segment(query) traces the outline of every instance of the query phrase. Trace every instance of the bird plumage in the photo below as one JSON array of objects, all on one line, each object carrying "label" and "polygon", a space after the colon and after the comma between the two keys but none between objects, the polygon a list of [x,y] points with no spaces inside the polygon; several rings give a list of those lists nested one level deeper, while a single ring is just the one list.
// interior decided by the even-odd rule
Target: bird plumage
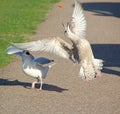
[{"label": "bird plumage", "polygon": [[[67,25],[67,27],[65,27],[65,33],[66,33],[68,38],[72,40],[76,46],[78,50],[79,55],[81,60],[80,63],[80,69],[79,76],[88,81],[89,80],[91,80],[99,74],[100,76],[100,70],[101,70],[103,65],[103,61],[100,59],[95,59],[92,51],[91,46],[89,42],[85,37],[86,25],[87,25],[86,22],[82,9],[80,5],[76,0],[75,3],[75,7],[73,11],[72,18],[72,19]],[[71,25],[71,30],[70,28]]]},{"label": "bird plumage", "polygon": [[71,21],[67,23],[67,25],[64,24],[64,28],[66,33],[67,33],[68,38],[69,38],[76,43],[77,43],[77,41],[81,38],[85,38],[86,32],[86,26],[87,26],[84,14],[83,15],[83,10],[79,3],[76,1],[75,0],[75,5],[71,19]]},{"label": "bird plumage", "polygon": [[[34,88],[35,84],[35,83],[39,83],[40,80],[41,82],[40,91],[42,88],[43,78],[44,80],[46,76],[49,69],[50,68],[52,67],[52,64],[47,64],[52,62],[55,60],[51,60],[49,59],[44,57],[36,58],[28,51],[24,50],[22,50],[14,46],[11,46],[7,48],[7,54],[14,54],[19,55],[22,59],[22,69],[24,73],[32,77],[37,79],[37,81],[32,83],[32,88]],[[43,65],[46,64],[45,66]]]},{"label": "bird plumage", "polygon": [[75,6],[72,16],[71,27],[72,25],[72,32],[77,36],[79,36],[79,38],[84,38],[86,34],[86,26],[87,26],[85,18],[82,7],[80,5],[76,0],[75,2]]},{"label": "bird plumage", "polygon": [[[52,38],[41,40],[35,41],[24,43],[14,43],[14,46],[17,47],[22,50],[23,48],[23,50],[38,51],[43,51],[55,54],[56,55],[57,55],[66,59],[69,59],[75,63],[78,61],[76,57],[77,54],[74,54],[76,49],[74,48],[76,47],[66,42],[59,37],[52,37]],[[13,52],[14,54],[14,49]],[[15,51],[16,53],[16,50]]]}]

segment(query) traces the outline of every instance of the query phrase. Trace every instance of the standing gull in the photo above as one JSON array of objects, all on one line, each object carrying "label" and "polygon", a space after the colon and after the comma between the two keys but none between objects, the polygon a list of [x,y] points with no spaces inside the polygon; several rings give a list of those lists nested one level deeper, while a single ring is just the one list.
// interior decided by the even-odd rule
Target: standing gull
[{"label": "standing gull", "polygon": [[42,90],[43,78],[44,80],[46,76],[48,71],[53,65],[54,64],[47,64],[53,62],[54,62],[54,60],[50,60],[50,59],[44,57],[36,58],[28,51],[19,49],[18,48],[14,46],[11,46],[7,48],[7,54],[14,54],[20,56],[22,59],[22,68],[23,72],[29,76],[30,76],[37,79],[37,81],[33,82],[32,83],[32,88],[35,88],[35,84],[40,82],[40,88],[38,89]]},{"label": "standing gull", "polygon": [[92,80],[94,78],[101,75],[101,71],[103,64],[103,60],[94,58],[93,52],[92,51],[91,46],[88,40],[86,38],[85,40],[86,22],[83,12],[83,11],[80,5],[77,1],[75,1],[75,5],[72,16],[72,20],[66,25],[63,24],[65,29],[65,33],[67,34],[67,38],[70,39],[71,43],[71,44],[68,43],[64,41],[61,38],[57,37],[53,37],[55,38],[41,40],[24,43],[16,43],[13,45],[21,49],[33,51],[43,51],[53,53],[64,58],[72,60],[75,63],[80,64],[80,71],[79,73],[80,77],[86,81]]}]

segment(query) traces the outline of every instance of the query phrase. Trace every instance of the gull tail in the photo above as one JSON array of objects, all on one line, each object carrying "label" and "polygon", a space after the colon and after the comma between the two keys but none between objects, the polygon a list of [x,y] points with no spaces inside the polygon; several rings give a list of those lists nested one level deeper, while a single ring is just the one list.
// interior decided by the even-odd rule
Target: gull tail
[{"label": "gull tail", "polygon": [[96,70],[102,70],[103,68],[103,62],[105,62],[101,59],[94,59],[93,62],[94,66]]}]

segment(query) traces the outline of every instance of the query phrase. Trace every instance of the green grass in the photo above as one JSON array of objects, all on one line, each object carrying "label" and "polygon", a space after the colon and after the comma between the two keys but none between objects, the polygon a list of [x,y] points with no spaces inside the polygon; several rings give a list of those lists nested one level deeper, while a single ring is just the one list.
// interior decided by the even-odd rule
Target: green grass
[{"label": "green grass", "polygon": [[35,33],[35,31],[37,24],[44,21],[47,13],[52,8],[52,4],[61,1],[59,0],[1,0],[0,3],[0,67],[2,67],[8,64],[11,60],[12,56],[6,54],[6,48],[14,42],[24,42],[28,40],[27,37],[28,36]]}]

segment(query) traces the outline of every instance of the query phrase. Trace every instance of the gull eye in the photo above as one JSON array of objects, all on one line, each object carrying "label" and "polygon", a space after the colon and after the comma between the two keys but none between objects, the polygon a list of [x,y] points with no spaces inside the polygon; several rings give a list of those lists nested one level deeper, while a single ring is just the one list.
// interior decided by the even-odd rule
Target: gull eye
[{"label": "gull eye", "polygon": [[26,51],[26,55],[30,55],[29,51]]},{"label": "gull eye", "polygon": [[67,30],[65,30],[64,33],[67,33]]}]

